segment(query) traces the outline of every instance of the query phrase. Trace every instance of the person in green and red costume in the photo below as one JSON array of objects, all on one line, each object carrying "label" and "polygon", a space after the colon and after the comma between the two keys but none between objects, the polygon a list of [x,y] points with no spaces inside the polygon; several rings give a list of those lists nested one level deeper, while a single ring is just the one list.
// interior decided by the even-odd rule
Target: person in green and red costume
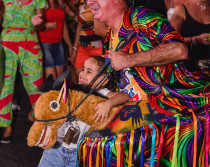
[{"label": "person in green and red costume", "polygon": [[1,73],[2,77],[0,97],[0,127],[5,127],[5,131],[0,141],[2,143],[10,143],[10,138],[12,134],[12,103],[11,105],[14,89],[15,79],[16,75],[17,67],[19,67],[22,78],[23,83],[26,90],[29,96],[32,107],[33,108],[36,101],[40,95],[40,92],[36,88],[41,85],[43,81],[42,66],[42,53],[35,28],[31,22],[33,16],[37,14],[43,14],[44,10],[47,6],[46,0],[1,0],[3,3],[4,9],[1,16],[3,19],[2,25],[3,29],[1,35],[1,44],[4,54],[0,54],[1,60]]},{"label": "person in green and red costume", "polygon": [[72,50],[72,44],[70,38],[70,37],[65,19],[65,13],[63,9],[59,6],[59,4],[58,0],[47,0],[49,8],[45,10],[44,16],[45,18],[45,28],[43,31],[39,31],[39,34],[40,44],[42,48],[43,54],[43,61],[45,74],[45,78],[47,78],[51,73],[53,76],[55,80],[61,73],[63,73],[66,66],[66,60],[64,47],[62,39],[63,41],[64,39],[66,46],[67,44],[68,52],[68,56],[70,57]]}]

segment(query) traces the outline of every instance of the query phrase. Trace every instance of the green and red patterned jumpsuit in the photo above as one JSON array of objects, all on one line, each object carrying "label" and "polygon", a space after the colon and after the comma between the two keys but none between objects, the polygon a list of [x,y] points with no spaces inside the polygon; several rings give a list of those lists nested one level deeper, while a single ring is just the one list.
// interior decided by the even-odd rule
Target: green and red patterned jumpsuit
[{"label": "green and red patterned jumpsuit", "polygon": [[[13,95],[16,73],[18,65],[19,64],[20,71],[22,78],[23,83],[26,90],[29,96],[32,108],[40,95],[40,93],[36,88],[41,85],[43,81],[42,64],[42,52],[38,40],[37,34],[34,30],[34,27],[31,22],[32,18],[36,13],[36,9],[40,9],[45,8],[47,4],[45,0],[29,0],[21,9],[16,0],[3,0],[5,11],[3,17],[3,24],[2,22],[3,30],[1,36],[1,53],[0,57],[1,63],[1,68],[0,75],[1,73],[0,102],[0,127],[6,127],[11,124],[12,114],[12,108],[11,103]],[[1,54],[3,50],[4,54]]]}]

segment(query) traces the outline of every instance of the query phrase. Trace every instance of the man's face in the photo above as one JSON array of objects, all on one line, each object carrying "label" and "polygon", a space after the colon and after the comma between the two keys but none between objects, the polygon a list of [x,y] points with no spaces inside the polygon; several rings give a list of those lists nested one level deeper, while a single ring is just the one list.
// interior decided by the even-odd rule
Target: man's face
[{"label": "man's face", "polygon": [[109,17],[110,11],[115,10],[113,9],[114,3],[113,5],[113,0],[87,0],[87,3],[88,5],[91,9],[94,15],[94,19],[104,22],[106,22]]}]

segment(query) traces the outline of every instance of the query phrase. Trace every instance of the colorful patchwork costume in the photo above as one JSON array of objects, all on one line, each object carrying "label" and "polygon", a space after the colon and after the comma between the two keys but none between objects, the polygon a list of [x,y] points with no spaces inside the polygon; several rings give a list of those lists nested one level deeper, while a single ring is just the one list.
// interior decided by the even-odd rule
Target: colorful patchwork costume
[{"label": "colorful patchwork costume", "polygon": [[[184,66],[182,62],[176,62],[176,63],[163,66],[151,67],[140,67],[130,68],[129,74],[134,76],[135,81],[140,87],[140,95],[143,90],[147,95],[151,108],[156,108],[155,112],[169,113],[171,114],[161,119],[150,115],[147,119],[150,123],[137,129],[114,135],[105,137],[84,137],[80,142],[78,149],[78,156],[79,166],[93,166],[108,167],[115,166],[119,167],[124,166],[128,167],[135,166],[168,166],[195,166],[209,167],[210,163],[210,134],[209,130],[210,98],[210,71],[200,71],[192,73]],[[117,35],[118,41],[116,48],[113,46],[113,50],[122,50],[128,53],[135,53],[148,50],[162,44],[166,44],[172,42],[182,42],[182,36],[172,28],[168,21],[159,14],[142,7],[133,7],[127,9],[124,15],[123,21]],[[119,84],[121,90],[130,81],[125,79],[125,70],[121,71],[121,78]],[[110,30],[105,41],[105,51],[107,52],[110,48],[111,34]],[[120,118],[121,123],[125,122],[130,118],[135,117],[131,112],[125,113],[125,116]],[[113,129],[119,127],[119,123],[107,128]],[[134,90],[125,90],[135,96],[138,92],[131,93]]]},{"label": "colorful patchwork costume", "polygon": [[3,61],[1,65],[1,74],[3,75],[1,88],[0,101],[0,127],[5,127],[11,124],[12,114],[12,110],[11,103],[14,90],[14,86],[17,68],[19,63],[20,72],[22,77],[23,84],[29,96],[32,107],[40,95],[40,93],[36,87],[41,85],[43,81],[42,70],[42,52],[39,45],[37,34],[34,30],[34,27],[31,22],[32,18],[35,14],[35,9],[45,8],[47,4],[45,0],[28,0],[27,4],[20,8],[16,0],[3,0],[5,11],[3,17],[3,30],[1,36],[1,43],[4,53],[0,55]]}]

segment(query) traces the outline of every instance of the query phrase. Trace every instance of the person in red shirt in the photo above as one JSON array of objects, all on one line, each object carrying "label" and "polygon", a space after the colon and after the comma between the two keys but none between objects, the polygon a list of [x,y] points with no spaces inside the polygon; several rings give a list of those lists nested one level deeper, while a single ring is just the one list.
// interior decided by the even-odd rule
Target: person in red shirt
[{"label": "person in red shirt", "polygon": [[43,60],[45,72],[45,77],[47,78],[51,73],[53,76],[55,80],[64,70],[65,65],[66,67],[66,60],[62,41],[64,38],[66,45],[67,43],[69,54],[70,54],[72,50],[72,46],[69,35],[67,26],[65,20],[65,13],[61,7],[59,6],[59,2],[56,0],[48,0],[48,2],[49,8],[45,11],[44,16],[46,22],[44,28],[45,26],[45,30],[39,32],[40,43],[44,54]]}]

